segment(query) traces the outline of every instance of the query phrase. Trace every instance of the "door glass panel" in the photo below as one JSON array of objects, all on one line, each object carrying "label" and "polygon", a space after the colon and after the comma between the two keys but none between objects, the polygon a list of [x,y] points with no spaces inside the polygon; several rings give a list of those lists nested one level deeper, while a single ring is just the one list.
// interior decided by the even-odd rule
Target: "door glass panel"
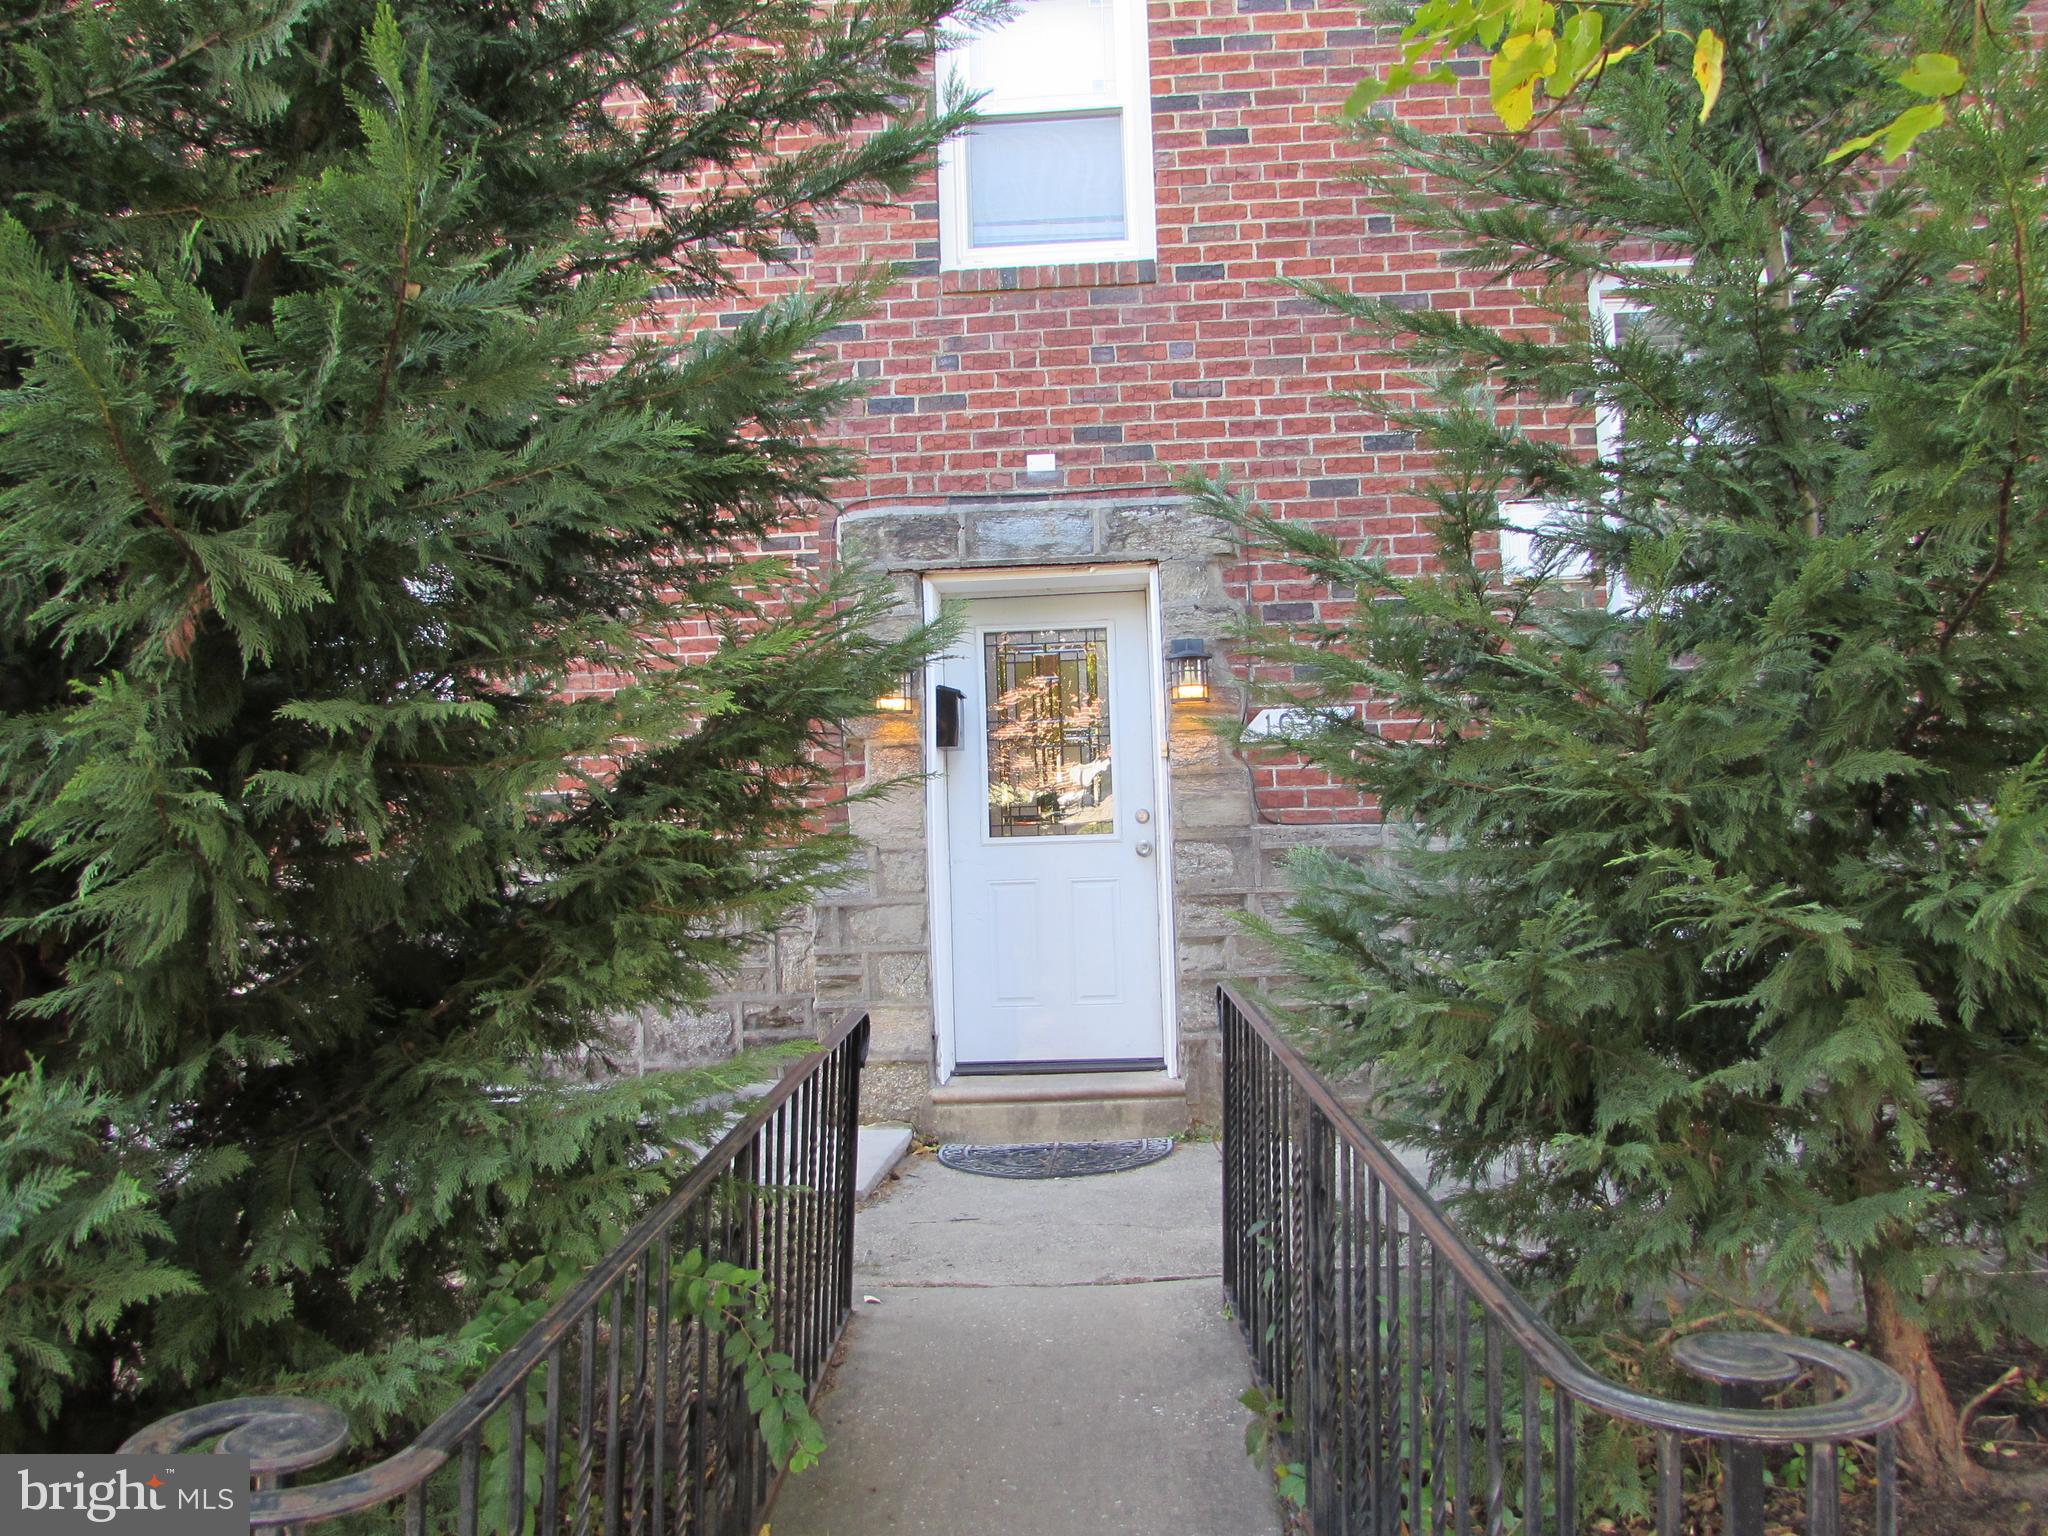
[{"label": "door glass panel", "polygon": [[1114,817],[1108,689],[1107,630],[1101,627],[994,632],[985,635],[989,836],[1112,835]]}]

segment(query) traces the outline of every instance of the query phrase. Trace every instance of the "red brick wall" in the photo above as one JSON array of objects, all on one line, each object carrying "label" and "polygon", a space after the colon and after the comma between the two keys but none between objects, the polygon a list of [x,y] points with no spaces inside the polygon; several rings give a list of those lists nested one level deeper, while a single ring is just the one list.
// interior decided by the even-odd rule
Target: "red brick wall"
[{"label": "red brick wall", "polygon": [[[841,219],[789,268],[749,274],[759,293],[845,280],[876,264],[895,263],[902,277],[873,315],[833,343],[839,358],[874,389],[838,426],[869,466],[842,506],[1026,494],[1060,496],[1155,492],[1188,468],[1224,469],[1270,507],[1419,565],[1432,551],[1427,504],[1409,493],[1428,461],[1383,421],[1331,398],[1341,390],[1399,385],[1394,359],[1369,351],[1328,311],[1279,285],[1283,275],[1408,297],[1418,306],[1477,308],[1503,319],[1501,299],[1444,267],[1436,250],[1380,212],[1344,174],[1357,152],[1328,120],[1360,75],[1392,61],[1394,29],[1361,26],[1355,8],[1303,0],[1152,0],[1149,21],[1159,246],[1156,261],[940,273],[935,177],[905,205]],[[1369,820],[1371,809],[1310,771],[1278,758],[1253,763],[1260,813],[1273,821]],[[1282,565],[1246,560],[1226,573],[1229,590],[1266,618],[1341,617],[1345,607]],[[1476,83],[1412,90],[1399,99],[1403,115],[1431,129],[1491,122]],[[791,530],[789,552],[807,561],[831,557],[830,525]],[[691,308],[679,301],[648,318],[653,329],[691,323]],[[1026,475],[1026,451],[1057,454],[1055,474]]]},{"label": "red brick wall", "polygon": [[[1188,468],[1224,469],[1271,508],[1419,566],[1432,553],[1427,504],[1410,493],[1429,461],[1383,421],[1332,398],[1344,390],[1398,391],[1397,360],[1348,336],[1343,321],[1278,284],[1281,277],[1317,280],[1501,323],[1547,324],[1540,310],[1517,314],[1517,292],[1446,270],[1438,247],[1400,227],[1344,175],[1359,153],[1328,120],[1358,78],[1393,61],[1395,27],[1362,25],[1355,7],[1307,0],[1150,0],[1149,25],[1158,233],[1157,261],[940,273],[935,177],[902,205],[842,219],[787,268],[751,272],[750,284],[764,296],[801,282],[832,283],[887,262],[903,275],[874,315],[835,342],[836,354],[874,389],[838,426],[869,466],[842,506],[1025,494],[1049,496],[1155,492]],[[1282,760],[1254,763],[1260,814],[1276,822],[1371,819],[1348,792]],[[1227,572],[1229,590],[1267,619],[1342,618],[1346,607],[1281,565],[1247,559]],[[1414,87],[1393,100],[1404,119],[1431,131],[1492,128],[1476,62],[1457,86]],[[792,529],[780,543],[802,564],[832,558],[830,523]],[[654,331],[707,320],[680,300],[647,317]],[[1056,474],[1026,475],[1026,451],[1056,453]]]},{"label": "red brick wall", "polygon": [[[1342,176],[1355,152],[1328,120],[1360,76],[1391,61],[1393,30],[1361,27],[1356,7],[1291,0],[1153,0],[1149,14],[1159,249],[1156,261],[940,273],[936,177],[902,206],[841,219],[792,267],[751,274],[759,293],[848,279],[867,265],[894,263],[902,278],[874,314],[835,341],[840,359],[875,387],[839,426],[869,465],[841,506],[1003,496],[1097,496],[1156,492],[1188,469],[1223,469],[1272,508],[1419,563],[1430,553],[1426,506],[1408,491],[1428,465],[1404,434],[1332,397],[1340,390],[1396,384],[1394,358],[1370,354],[1335,316],[1279,285],[1281,275],[1412,297],[1418,307],[1494,305]],[[1283,759],[1252,764],[1261,814],[1275,821],[1336,821],[1370,816],[1352,794]],[[1344,608],[1280,565],[1245,560],[1226,574],[1230,591],[1266,617],[1340,616]],[[1405,93],[1400,111],[1430,128],[1488,121],[1482,90],[1468,86]],[[793,552],[830,559],[829,525],[792,531]],[[1025,475],[1024,454],[1057,454],[1054,475]],[[686,304],[648,319],[650,325],[678,325]]]}]

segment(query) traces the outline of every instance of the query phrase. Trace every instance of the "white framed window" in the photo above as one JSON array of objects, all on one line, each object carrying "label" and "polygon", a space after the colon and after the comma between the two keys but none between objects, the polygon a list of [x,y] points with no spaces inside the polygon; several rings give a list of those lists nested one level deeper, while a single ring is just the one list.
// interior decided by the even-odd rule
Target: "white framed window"
[{"label": "white framed window", "polygon": [[[1641,297],[1642,281],[1633,281],[1625,274],[1596,276],[1589,285],[1589,301],[1595,339],[1611,348],[1639,334],[1655,345],[1672,346],[1676,344],[1667,327]],[[1625,412],[1617,406],[1603,402],[1595,412],[1596,449],[1603,461],[1618,462],[1625,442]],[[1637,599],[1623,572],[1607,572],[1609,611],[1621,613],[1637,609]],[[1635,263],[1630,270],[1642,272],[1650,281],[1659,276],[1681,276],[1692,268],[1689,258],[1663,258]]]},{"label": "white framed window", "polygon": [[[1596,340],[1611,348],[1641,329],[1655,340],[1660,334],[1656,315],[1640,298],[1640,284],[1633,284],[1627,277],[1604,274],[1595,276],[1589,285],[1589,301]],[[1620,455],[1624,433],[1623,412],[1617,407],[1603,403],[1595,412],[1596,447],[1601,458],[1611,462]],[[1690,260],[1681,258],[1645,261],[1634,265],[1646,274],[1681,274],[1690,269]]]},{"label": "white framed window", "polygon": [[1019,0],[1005,19],[968,30],[940,55],[940,79],[979,96],[980,122],[941,147],[939,177],[941,265],[960,269],[1152,258],[1156,243],[1145,0]]},{"label": "white framed window", "polygon": [[1501,577],[1506,582],[1525,582],[1543,575],[1555,580],[1583,580],[1591,574],[1590,557],[1582,550],[1567,554],[1542,539],[1548,531],[1563,532],[1560,522],[1564,509],[1554,502],[1531,499],[1500,500],[1497,511],[1504,526],[1498,531]]}]

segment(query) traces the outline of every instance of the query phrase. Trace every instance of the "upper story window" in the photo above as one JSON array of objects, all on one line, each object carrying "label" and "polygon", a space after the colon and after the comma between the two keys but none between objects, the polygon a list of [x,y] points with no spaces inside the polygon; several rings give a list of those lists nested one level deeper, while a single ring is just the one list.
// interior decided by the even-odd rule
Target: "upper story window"
[{"label": "upper story window", "polygon": [[941,259],[948,269],[1151,258],[1156,250],[1144,0],[1020,0],[1004,21],[977,27],[940,58],[941,76],[980,96],[981,123],[947,143],[940,156]]}]

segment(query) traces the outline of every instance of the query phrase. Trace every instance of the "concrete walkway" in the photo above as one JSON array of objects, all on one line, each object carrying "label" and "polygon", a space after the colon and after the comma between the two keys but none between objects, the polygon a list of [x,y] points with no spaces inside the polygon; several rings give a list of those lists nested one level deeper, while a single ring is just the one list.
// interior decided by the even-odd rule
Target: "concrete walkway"
[{"label": "concrete walkway", "polygon": [[920,1156],[857,1218],[856,1307],[842,1366],[818,1405],[829,1448],[817,1469],[787,1480],[770,1518],[775,1536],[1277,1536],[1282,1521],[1268,1481],[1242,1450],[1246,1412],[1235,1400],[1251,1379],[1237,1327],[1226,1317],[1219,1276],[1221,1162],[1215,1145],[1184,1144],[1162,1163],[1128,1173],[1067,1180],[1013,1181],[956,1173]]}]

